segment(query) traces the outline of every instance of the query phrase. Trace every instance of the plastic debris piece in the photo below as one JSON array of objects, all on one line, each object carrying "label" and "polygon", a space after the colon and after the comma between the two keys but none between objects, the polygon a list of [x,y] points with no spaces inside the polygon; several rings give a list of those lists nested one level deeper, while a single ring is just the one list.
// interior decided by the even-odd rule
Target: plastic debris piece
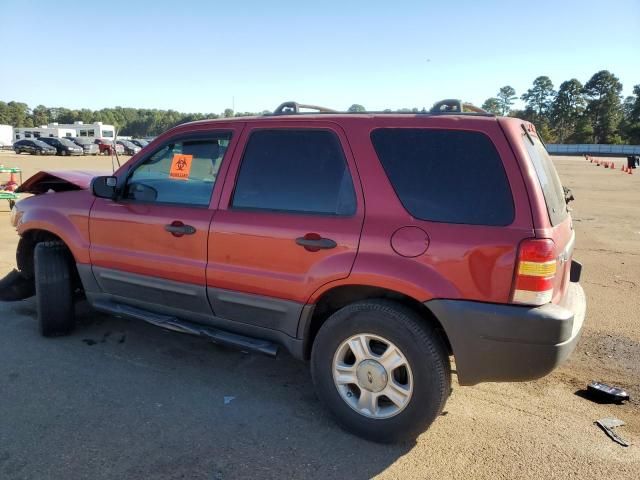
[{"label": "plastic debris piece", "polygon": [[604,401],[613,402],[621,402],[630,398],[629,394],[624,389],[599,382],[594,381],[587,385],[587,395],[602,402]]},{"label": "plastic debris piece", "polygon": [[226,405],[230,403],[237,397],[233,396],[224,396],[224,404]]},{"label": "plastic debris piece", "polygon": [[595,423],[615,442],[625,447],[629,447],[631,445],[617,434],[613,429],[617,427],[625,425],[624,421],[614,418],[604,418],[596,421]]}]

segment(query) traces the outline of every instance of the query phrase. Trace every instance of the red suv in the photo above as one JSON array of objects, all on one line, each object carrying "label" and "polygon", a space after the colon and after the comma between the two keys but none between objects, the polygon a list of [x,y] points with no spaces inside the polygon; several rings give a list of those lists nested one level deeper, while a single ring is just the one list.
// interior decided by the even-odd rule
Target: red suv
[{"label": "red suv", "polygon": [[309,360],[317,394],[347,430],[380,442],[415,437],[440,414],[451,390],[451,355],[460,385],[536,379],[549,373],[573,351],[582,330],[586,300],[579,284],[580,264],[572,260],[575,236],[563,189],[553,164],[531,124],[521,120],[465,111],[461,103],[448,100],[426,113],[300,113],[300,105],[288,102],[268,116],[199,121],[168,130],[109,177],[80,172],[41,172],[23,184],[22,191],[36,194],[17,203],[11,219],[21,237],[17,253],[18,270],[3,295],[6,301],[36,293],[40,330],[45,337],[66,334],[74,328],[74,297],[81,291],[93,308],[273,356],[281,346],[297,358]]},{"label": "red suv", "polygon": [[97,139],[93,142],[98,146],[100,155],[112,155],[116,152],[119,154],[124,154],[125,151],[123,146],[119,144],[115,144],[115,152],[114,149],[114,145],[112,140],[104,139]]}]

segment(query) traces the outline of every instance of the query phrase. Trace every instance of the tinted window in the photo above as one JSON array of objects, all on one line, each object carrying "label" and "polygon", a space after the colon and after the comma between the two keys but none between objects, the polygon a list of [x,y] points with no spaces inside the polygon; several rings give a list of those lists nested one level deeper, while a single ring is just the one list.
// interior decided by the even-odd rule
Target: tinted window
[{"label": "tinted window", "polygon": [[371,138],[379,158],[401,202],[411,215],[420,219],[440,222],[482,225],[509,225],[514,219],[514,207],[511,192],[501,159],[492,142],[486,135],[478,132],[425,129],[378,129],[372,133]]},{"label": "tinted window", "polygon": [[338,139],[333,132],[322,130],[266,130],[254,132],[247,143],[237,181],[232,206],[236,208],[244,208],[333,215],[350,215],[355,213],[356,205],[354,188],[344,155]]},{"label": "tinted window", "polygon": [[558,225],[566,218],[568,213],[563,188],[554,165],[545,148],[537,137],[531,136],[531,141],[523,133],[523,140],[535,170],[542,189],[550,221],[553,226]]},{"label": "tinted window", "polygon": [[152,202],[208,206],[221,162],[231,135],[225,132],[206,139],[198,139],[177,141],[166,144],[147,158],[143,163],[138,165],[129,179],[125,191],[125,198],[145,202]]}]

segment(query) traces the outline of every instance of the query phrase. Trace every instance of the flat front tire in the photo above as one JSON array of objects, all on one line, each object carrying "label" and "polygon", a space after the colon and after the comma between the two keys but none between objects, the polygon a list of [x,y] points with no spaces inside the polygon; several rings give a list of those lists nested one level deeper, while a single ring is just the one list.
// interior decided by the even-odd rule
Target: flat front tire
[{"label": "flat front tire", "polygon": [[70,254],[65,246],[60,242],[43,242],[36,245],[34,256],[36,300],[38,321],[41,334],[46,337],[62,336],[71,332],[75,326],[71,270],[70,265]]},{"label": "flat front tire", "polygon": [[311,359],[312,376],[318,396],[346,430],[369,440],[386,443],[413,439],[427,428],[440,414],[450,393],[451,369],[446,347],[438,333],[416,312],[402,304],[385,300],[368,300],[349,305],[334,313],[320,328],[313,345]]}]

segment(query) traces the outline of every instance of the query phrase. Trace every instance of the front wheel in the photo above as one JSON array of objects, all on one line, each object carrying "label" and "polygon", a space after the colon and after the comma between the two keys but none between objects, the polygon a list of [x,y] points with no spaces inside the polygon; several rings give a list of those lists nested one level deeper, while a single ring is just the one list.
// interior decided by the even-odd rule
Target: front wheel
[{"label": "front wheel", "polygon": [[72,281],[72,275],[70,267],[70,254],[64,245],[59,242],[43,242],[36,245],[34,254],[35,280],[37,315],[41,334],[46,337],[59,336],[69,334],[75,325]]},{"label": "front wheel", "polygon": [[318,395],[342,426],[352,433],[377,442],[393,442],[415,438],[433,422],[442,411],[450,390],[451,370],[446,348],[437,332],[417,313],[404,305],[384,300],[371,300],[351,304],[334,313],[322,326],[313,345],[311,363],[312,376]]}]

